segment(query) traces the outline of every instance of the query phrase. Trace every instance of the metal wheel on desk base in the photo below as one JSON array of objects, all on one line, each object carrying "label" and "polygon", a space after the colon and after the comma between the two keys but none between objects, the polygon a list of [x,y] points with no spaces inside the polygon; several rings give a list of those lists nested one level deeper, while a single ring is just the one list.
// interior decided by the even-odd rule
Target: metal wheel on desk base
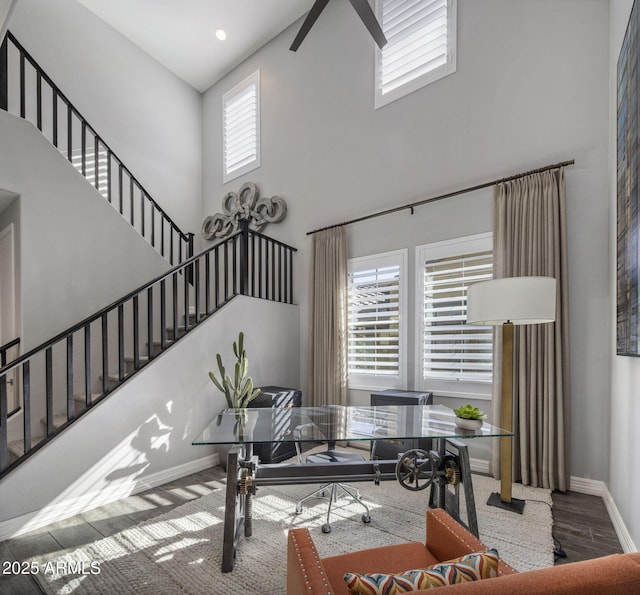
[{"label": "metal wheel on desk base", "polygon": [[434,451],[428,452],[418,449],[413,449],[406,452],[401,456],[396,465],[396,478],[402,487],[408,490],[417,491],[425,489],[431,485],[437,477],[439,460],[438,454]]}]

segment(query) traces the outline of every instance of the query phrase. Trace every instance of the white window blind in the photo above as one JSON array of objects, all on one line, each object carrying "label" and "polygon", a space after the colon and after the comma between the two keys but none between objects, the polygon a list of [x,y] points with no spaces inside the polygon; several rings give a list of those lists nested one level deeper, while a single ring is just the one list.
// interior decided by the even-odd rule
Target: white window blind
[{"label": "white window blind", "polygon": [[455,45],[456,41],[456,0],[377,0],[376,4],[378,17],[388,43],[376,53],[376,108],[390,102],[455,71],[456,67]]},{"label": "white window blind", "polygon": [[471,284],[493,278],[493,258],[490,233],[461,239],[456,242],[446,242],[423,247],[418,252],[418,264],[421,276],[418,302],[421,309],[420,331],[420,384],[422,389],[429,388],[451,394],[464,393],[477,393],[489,395],[492,378],[493,354],[493,327],[479,327],[466,324],[467,301],[467,287]]},{"label": "white window blind", "polygon": [[259,108],[260,86],[259,71],[257,71],[223,96],[223,180],[226,182],[256,168],[260,165],[260,114]]},{"label": "white window blind", "polygon": [[364,383],[370,386],[394,386],[402,382],[404,375],[403,348],[402,349],[403,336],[405,299],[404,292],[404,271],[406,259],[406,250],[377,256],[350,260],[349,266],[348,303],[348,366],[351,386]]}]

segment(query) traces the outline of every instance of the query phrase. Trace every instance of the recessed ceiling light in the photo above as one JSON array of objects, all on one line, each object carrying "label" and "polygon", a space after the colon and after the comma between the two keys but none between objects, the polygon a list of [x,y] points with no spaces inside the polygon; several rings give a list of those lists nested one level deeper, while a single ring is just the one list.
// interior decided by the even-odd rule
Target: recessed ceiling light
[{"label": "recessed ceiling light", "polygon": [[225,31],[222,29],[218,28],[215,32],[216,38],[222,41],[224,41],[225,40],[227,36]]}]

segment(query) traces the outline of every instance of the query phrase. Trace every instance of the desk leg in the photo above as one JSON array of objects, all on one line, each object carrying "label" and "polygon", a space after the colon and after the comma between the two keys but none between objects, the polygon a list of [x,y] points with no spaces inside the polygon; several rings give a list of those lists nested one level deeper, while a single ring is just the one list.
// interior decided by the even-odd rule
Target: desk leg
[{"label": "desk leg", "polygon": [[230,449],[227,458],[227,479],[224,520],[222,561],[221,568],[223,572],[231,572],[234,567],[239,540],[244,528],[244,537],[250,537],[252,533],[252,503],[251,498],[255,491],[254,481],[258,458],[252,455],[252,449],[245,446],[236,445]]},{"label": "desk leg", "polygon": [[238,509],[241,505],[237,487],[238,485],[239,459],[240,447],[234,446],[229,451],[227,457],[227,478],[224,521],[223,539],[222,562],[221,569],[223,573],[230,572],[234,569],[237,543],[243,523],[243,514],[238,514]]},{"label": "desk leg", "polygon": [[467,517],[469,530],[477,537],[479,537],[479,533],[474,495],[472,481],[468,451],[468,447],[456,441],[457,445],[462,484],[464,489],[467,512]]},{"label": "desk leg", "polygon": [[[447,486],[446,481],[440,473],[438,475],[437,481],[434,482],[436,486],[436,499],[438,508],[446,508],[446,496]],[[441,438],[437,440],[437,446],[439,458],[440,472],[443,470],[443,466],[446,454],[446,448],[447,440]]]},{"label": "desk leg", "polygon": [[[429,506],[445,509],[452,517],[465,526],[477,537],[479,536],[477,517],[468,450],[467,446],[461,441],[453,439],[438,439],[437,444],[438,468],[438,474],[431,486],[429,501]],[[467,516],[467,524],[460,517],[459,494],[459,485],[455,485],[455,492],[451,493],[448,487],[448,481],[445,475],[445,465],[448,456],[453,457],[460,470],[460,481],[464,490]]]}]

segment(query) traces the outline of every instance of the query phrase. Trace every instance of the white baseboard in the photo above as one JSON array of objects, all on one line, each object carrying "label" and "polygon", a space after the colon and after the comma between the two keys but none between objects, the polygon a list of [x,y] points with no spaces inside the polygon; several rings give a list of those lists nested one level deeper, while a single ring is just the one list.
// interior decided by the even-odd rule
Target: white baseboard
[{"label": "white baseboard", "polygon": [[625,553],[636,552],[639,551],[632,539],[632,538],[608,489],[605,484],[604,492],[602,497],[622,548]]},{"label": "white baseboard", "polygon": [[613,526],[622,548],[625,553],[634,552],[639,551],[634,543],[621,515],[609,491],[607,486],[604,482],[571,476],[570,481],[569,490],[583,494],[599,496],[602,498]]},{"label": "white baseboard", "polygon": [[602,481],[594,480],[571,476],[569,480],[569,491],[571,491],[588,495],[603,496],[606,489],[606,484]]},{"label": "white baseboard", "polygon": [[487,460],[474,458],[470,458],[469,463],[470,463],[471,471],[477,473],[488,475],[489,473],[489,461]]},{"label": "white baseboard", "polygon": [[21,535],[96,508],[139,493],[219,464],[219,454],[214,454],[165,470],[150,475],[130,484],[122,485],[115,489],[96,492],[86,493],[54,503],[43,509],[0,522],[0,541]]}]

